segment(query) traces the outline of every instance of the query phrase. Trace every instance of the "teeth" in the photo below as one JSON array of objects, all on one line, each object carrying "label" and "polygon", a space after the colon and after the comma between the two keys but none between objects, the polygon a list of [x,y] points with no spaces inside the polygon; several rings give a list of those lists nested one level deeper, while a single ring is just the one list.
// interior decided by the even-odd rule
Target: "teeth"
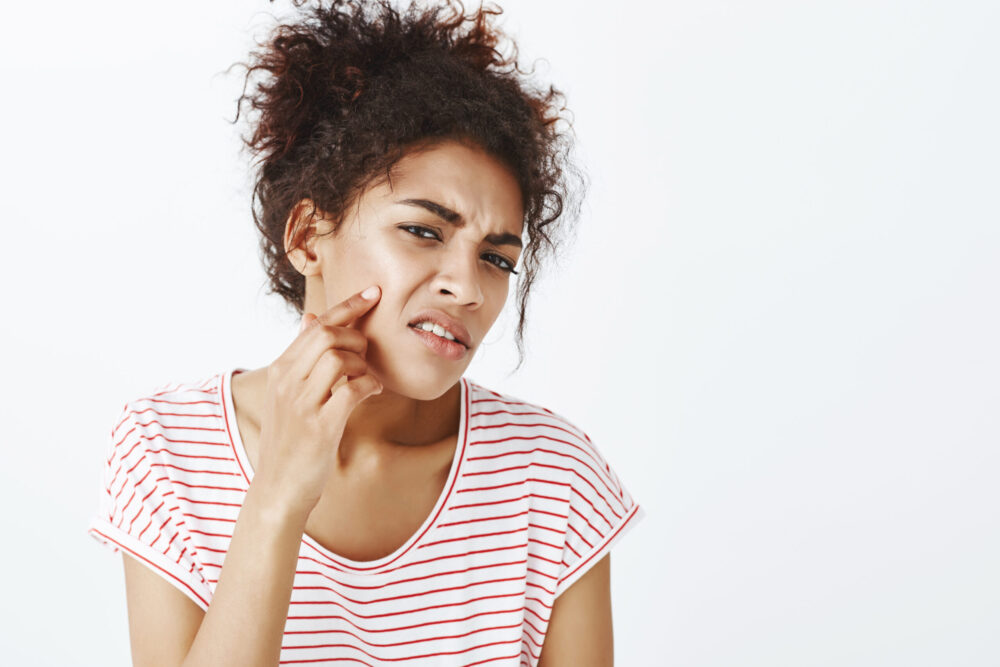
[{"label": "teeth", "polygon": [[438,335],[452,341],[456,341],[455,337],[452,335],[445,329],[439,325],[426,321],[415,325],[415,327]]}]

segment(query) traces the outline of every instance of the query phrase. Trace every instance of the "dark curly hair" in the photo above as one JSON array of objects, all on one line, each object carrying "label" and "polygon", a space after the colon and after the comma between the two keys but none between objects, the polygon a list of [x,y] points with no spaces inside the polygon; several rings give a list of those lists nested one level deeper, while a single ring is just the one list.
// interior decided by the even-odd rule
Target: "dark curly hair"
[{"label": "dark curly hair", "polygon": [[[450,138],[479,146],[509,167],[521,189],[527,237],[517,291],[519,317],[516,338],[520,367],[524,357],[523,329],[528,295],[545,257],[554,255],[561,242],[557,222],[576,219],[586,178],[570,159],[572,126],[564,116],[564,95],[553,87],[534,89],[517,63],[517,46],[491,23],[503,10],[484,6],[467,16],[460,1],[445,0],[437,5],[396,10],[388,0],[336,0],[305,8],[302,1],[292,2],[299,13],[295,20],[280,22],[250,58],[236,112],[249,117],[251,132],[243,141],[256,159],[252,209],[271,293],[277,293],[302,314],[305,278],[289,263],[284,247],[285,224],[293,207],[304,198],[313,201],[310,217],[319,210],[338,224],[353,201],[409,152]],[[509,41],[512,54],[504,57],[497,45]]]}]

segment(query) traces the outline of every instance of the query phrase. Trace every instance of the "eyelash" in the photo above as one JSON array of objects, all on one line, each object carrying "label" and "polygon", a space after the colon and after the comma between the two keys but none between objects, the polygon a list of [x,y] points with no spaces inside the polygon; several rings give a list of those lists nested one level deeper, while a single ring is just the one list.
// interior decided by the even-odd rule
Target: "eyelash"
[{"label": "eyelash", "polygon": [[[417,225],[402,225],[400,228],[408,231],[411,235],[424,239],[430,238],[417,233],[409,232],[409,230],[414,229],[431,233],[435,240],[440,240],[436,233],[432,229]],[[505,258],[494,253],[488,253],[488,256],[494,257],[499,259],[503,262],[512,266],[509,269],[495,262],[489,262],[499,269],[508,273],[517,275],[519,273],[513,269],[513,265]]]}]

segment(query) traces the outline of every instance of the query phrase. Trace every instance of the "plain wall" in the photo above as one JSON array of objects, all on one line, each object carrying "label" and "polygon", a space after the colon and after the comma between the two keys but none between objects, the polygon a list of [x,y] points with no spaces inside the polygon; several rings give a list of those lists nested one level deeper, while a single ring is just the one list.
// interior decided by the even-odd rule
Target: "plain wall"
[{"label": "plain wall", "polygon": [[[647,515],[612,552],[617,664],[700,667],[1000,665],[1000,533],[998,529],[1000,277],[999,4],[985,1],[677,2],[586,3],[509,1],[502,19],[539,75],[566,91],[590,187],[574,245],[537,287],[528,319],[528,361],[514,376],[513,323],[507,314],[465,375],[483,384],[549,406],[587,430]],[[143,3],[58,1],[7,5],[0,49],[0,214],[4,222],[2,274],[5,442],[0,487],[5,514],[0,661],[10,665],[125,665],[130,657],[121,560],[85,534],[96,505],[108,433],[124,401],[161,384],[267,364],[292,340],[298,323],[277,296],[266,296],[249,209],[249,174],[231,119],[241,77],[222,71],[243,57],[276,8],[265,2]]]}]

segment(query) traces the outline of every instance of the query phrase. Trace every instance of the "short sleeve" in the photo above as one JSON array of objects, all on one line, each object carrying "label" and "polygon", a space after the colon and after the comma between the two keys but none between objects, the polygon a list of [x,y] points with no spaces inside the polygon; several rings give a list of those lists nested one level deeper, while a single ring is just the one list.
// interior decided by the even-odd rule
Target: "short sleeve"
[{"label": "short sleeve", "polygon": [[563,568],[557,582],[555,592],[556,598],[610,551],[614,544],[645,516],[645,512],[633,499],[595,445],[585,435],[580,444],[580,453],[574,460],[570,491],[568,524],[563,551]]},{"label": "short sleeve", "polygon": [[204,609],[208,609],[212,594],[185,528],[185,522],[162,468],[164,464],[157,454],[157,449],[167,446],[163,437],[152,437],[146,429],[157,415],[150,409],[137,412],[131,403],[127,403],[112,428],[99,491],[98,509],[89,524],[87,533],[116,553],[123,550],[161,576]]}]

